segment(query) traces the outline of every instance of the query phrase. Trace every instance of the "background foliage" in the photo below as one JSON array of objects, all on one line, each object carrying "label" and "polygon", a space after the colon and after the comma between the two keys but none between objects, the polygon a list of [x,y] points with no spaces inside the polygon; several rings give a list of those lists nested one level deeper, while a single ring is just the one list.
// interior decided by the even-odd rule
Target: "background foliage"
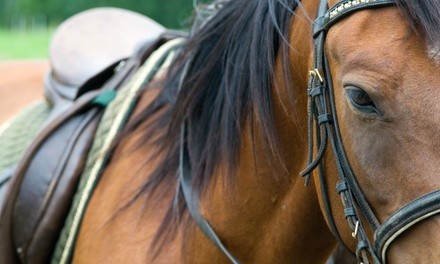
[{"label": "background foliage", "polygon": [[188,18],[190,17],[193,7],[193,0],[0,0],[0,27],[16,29],[28,28],[52,27],[70,16],[83,10],[95,7],[107,6],[120,7],[139,12],[148,16],[168,27],[173,28],[182,28],[188,25]]},{"label": "background foliage", "polygon": [[81,11],[95,7],[111,6],[112,7],[119,7],[135,11],[148,16],[166,27],[173,29],[184,29],[189,28],[194,7],[193,1],[198,4],[202,3],[211,2],[212,0],[0,0],[0,61],[18,59],[34,59],[47,58],[48,54],[48,48],[52,33],[57,25],[69,17]]},{"label": "background foliage", "polygon": [[0,63],[2,60],[25,59],[38,59],[47,58],[48,54],[48,48],[52,34],[52,30],[42,30],[22,31],[8,30],[4,29],[0,29]]}]

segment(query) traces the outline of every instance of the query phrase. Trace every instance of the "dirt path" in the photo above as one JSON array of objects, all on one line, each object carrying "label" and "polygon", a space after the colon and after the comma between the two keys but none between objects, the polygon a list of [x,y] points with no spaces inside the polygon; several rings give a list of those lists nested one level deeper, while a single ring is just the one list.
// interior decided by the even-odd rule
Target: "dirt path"
[{"label": "dirt path", "polygon": [[0,124],[7,120],[26,106],[35,101],[43,97],[43,78],[49,67],[48,62],[44,60],[21,60],[19,61],[0,61]]}]

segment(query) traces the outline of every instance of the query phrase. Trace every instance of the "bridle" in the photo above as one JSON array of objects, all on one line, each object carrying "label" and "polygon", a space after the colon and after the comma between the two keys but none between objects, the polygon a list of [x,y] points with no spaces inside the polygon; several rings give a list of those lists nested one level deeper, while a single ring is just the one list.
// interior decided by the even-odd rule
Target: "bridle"
[{"label": "bridle", "polygon": [[[309,145],[308,158],[308,166],[301,174],[308,182],[312,171],[318,168],[326,217],[332,232],[341,245],[345,245],[338,231],[331,209],[323,163],[323,157],[329,142],[333,151],[337,167],[339,180],[336,189],[340,196],[344,207],[344,212],[353,236],[357,240],[356,255],[359,263],[369,263],[368,259],[371,258],[375,264],[386,263],[386,255],[388,247],[398,236],[417,223],[433,215],[440,213],[440,189],[422,196],[401,208],[382,223],[379,222],[363,193],[356,179],[346,156],[339,130],[334,97],[334,91],[328,61],[325,50],[325,38],[330,27],[345,17],[350,15],[359,10],[377,8],[395,5],[394,0],[343,0],[330,9],[326,0],[321,0],[318,11],[318,15],[313,27],[314,49],[313,69],[310,73],[308,92],[309,97],[308,126],[308,141]],[[182,123],[180,138],[179,183],[177,187],[182,193],[188,208],[189,214],[204,233],[225,255],[233,263],[240,263],[228,250],[208,222],[201,216],[198,204],[198,198],[192,187],[191,167],[187,145],[186,122]],[[370,241],[364,228],[361,216],[360,211],[374,232],[374,243]],[[180,81],[182,83],[188,67],[186,67]],[[317,151],[314,156],[315,142]]]},{"label": "bridle", "polygon": [[[386,254],[389,247],[398,236],[419,222],[432,216],[440,213],[440,190],[433,191],[418,198],[398,210],[382,223],[379,222],[363,193],[352,170],[346,155],[339,129],[335,104],[333,84],[329,64],[325,50],[325,38],[330,27],[342,19],[360,10],[390,6],[396,3],[392,0],[343,0],[329,10],[327,0],[321,0],[318,11],[318,15],[313,27],[314,51],[313,69],[310,73],[308,93],[309,97],[309,104],[308,139],[309,143],[308,166],[301,174],[306,177],[306,182],[308,182],[312,171],[317,168],[318,170],[326,217],[332,232],[341,244],[345,245],[339,234],[332,214],[323,166],[323,156],[329,142],[333,151],[339,179],[336,189],[340,196],[343,204],[345,217],[352,232],[353,238],[357,240],[356,255],[359,263],[369,263],[368,259],[371,258],[375,264],[386,263]],[[374,232],[374,242],[372,243],[368,238],[359,211]],[[315,140],[317,150],[314,158],[314,148]]]}]

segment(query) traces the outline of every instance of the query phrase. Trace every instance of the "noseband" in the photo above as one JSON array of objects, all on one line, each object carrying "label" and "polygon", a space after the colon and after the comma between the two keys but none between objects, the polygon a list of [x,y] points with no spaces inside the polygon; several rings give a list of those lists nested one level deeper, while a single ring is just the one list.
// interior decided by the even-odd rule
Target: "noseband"
[{"label": "noseband", "polygon": [[[331,146],[337,166],[339,180],[336,189],[340,196],[344,207],[344,214],[352,231],[352,235],[357,241],[356,255],[359,263],[368,263],[369,255],[375,264],[386,263],[386,257],[387,249],[398,236],[417,223],[436,214],[440,213],[440,190],[433,191],[415,200],[401,208],[381,224],[378,220],[363,193],[354,175],[343,147],[343,143],[340,134],[336,112],[333,84],[325,49],[325,39],[329,28],[343,18],[361,10],[390,6],[396,4],[391,0],[343,0],[330,9],[326,1],[321,0],[318,12],[318,17],[315,22],[313,30],[314,44],[314,54],[313,69],[310,73],[309,88],[308,87],[309,103],[308,137],[309,143],[308,166],[302,173],[308,183],[312,170],[318,169],[326,214],[331,230],[341,244],[345,244],[339,234],[332,214],[323,165],[323,156],[329,142]],[[374,232],[374,244],[368,239],[359,211]],[[314,155],[315,143],[317,151]]]}]

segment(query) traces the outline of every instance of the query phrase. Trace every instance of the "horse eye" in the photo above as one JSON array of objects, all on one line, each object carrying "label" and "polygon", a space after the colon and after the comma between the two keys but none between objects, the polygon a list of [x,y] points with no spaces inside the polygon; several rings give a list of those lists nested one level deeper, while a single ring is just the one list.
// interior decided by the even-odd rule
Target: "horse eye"
[{"label": "horse eye", "polygon": [[346,93],[347,97],[352,105],[357,109],[360,111],[371,114],[380,114],[380,113],[371,97],[363,90],[359,88],[355,87],[350,87],[346,88]]}]

